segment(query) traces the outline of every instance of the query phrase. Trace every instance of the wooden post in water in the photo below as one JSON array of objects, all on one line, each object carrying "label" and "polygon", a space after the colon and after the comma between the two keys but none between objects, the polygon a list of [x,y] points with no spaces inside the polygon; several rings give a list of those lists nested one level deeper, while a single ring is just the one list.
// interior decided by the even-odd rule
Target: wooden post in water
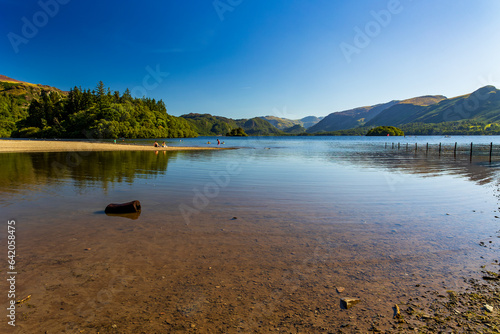
[{"label": "wooden post in water", "polygon": [[490,165],[492,161],[492,152],[493,148],[493,144],[491,141],[490,145],[489,160]]},{"label": "wooden post in water", "polygon": [[387,141],[385,144],[385,149],[387,149]]},{"label": "wooden post in water", "polygon": [[418,149],[417,143],[415,143],[415,153],[417,153]]},{"label": "wooden post in water", "polygon": [[392,144],[392,149],[394,149],[394,141]]},{"label": "wooden post in water", "polygon": [[455,142],[454,149],[454,159],[456,159],[457,147],[457,142]]},{"label": "wooden post in water", "polygon": [[428,142],[426,145],[426,156],[428,154],[429,146]]},{"label": "wooden post in water", "polygon": [[470,150],[470,162],[472,162],[473,148],[473,144],[471,141]]},{"label": "wooden post in water", "polygon": [[400,148],[400,143],[398,141],[398,151]]},{"label": "wooden post in water", "polygon": [[441,155],[441,143],[439,143],[439,158]]}]

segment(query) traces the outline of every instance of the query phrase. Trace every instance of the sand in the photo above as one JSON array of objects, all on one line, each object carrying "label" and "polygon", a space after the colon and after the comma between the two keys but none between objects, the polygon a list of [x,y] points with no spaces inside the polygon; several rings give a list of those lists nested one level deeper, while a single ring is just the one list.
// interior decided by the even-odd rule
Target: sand
[{"label": "sand", "polygon": [[[464,332],[494,332],[499,320],[498,312],[487,314],[481,309],[485,303],[499,308],[495,297],[499,287],[484,287],[467,295],[435,290],[436,286],[422,278],[423,272],[413,272],[411,278],[404,278],[401,270],[410,259],[388,259],[378,263],[360,258],[353,261],[349,253],[336,246],[344,238],[352,239],[351,226],[340,228],[334,225],[312,226],[289,224],[290,218],[286,214],[280,219],[269,219],[273,212],[260,213],[240,212],[236,221],[224,212],[209,218],[202,214],[188,226],[178,216],[170,215],[163,222],[146,211],[139,220],[97,215],[93,218],[70,216],[71,223],[51,221],[50,217],[42,217],[24,233],[19,232],[18,265],[20,269],[17,291],[19,300],[31,295],[29,300],[17,305],[17,329],[19,333],[300,333],[413,333]],[[362,302],[348,310],[342,309],[339,300],[346,297],[360,298]],[[443,270],[434,270],[435,279],[451,281]],[[0,333],[13,333],[5,321],[0,324]],[[394,318],[394,304],[401,308],[401,318]],[[30,221],[18,221],[26,229]],[[387,279],[386,272],[391,272],[392,279]]]},{"label": "sand", "polygon": [[19,152],[56,152],[79,151],[176,151],[199,150],[211,150],[226,149],[228,148],[212,147],[166,147],[166,148],[134,144],[112,143],[103,143],[83,141],[46,140],[0,140],[0,153]]}]

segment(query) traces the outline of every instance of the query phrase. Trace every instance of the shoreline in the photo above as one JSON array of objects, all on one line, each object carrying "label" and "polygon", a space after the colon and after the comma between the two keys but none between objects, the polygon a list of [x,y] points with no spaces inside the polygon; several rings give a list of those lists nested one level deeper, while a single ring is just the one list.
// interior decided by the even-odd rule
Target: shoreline
[{"label": "shoreline", "polygon": [[73,141],[67,140],[28,140],[24,139],[18,140],[4,139],[0,139],[0,153],[12,153],[35,152],[63,152],[86,151],[182,151],[205,150],[226,150],[232,148],[210,147],[158,147],[141,145],[116,143],[109,143],[82,141],[77,140]]}]

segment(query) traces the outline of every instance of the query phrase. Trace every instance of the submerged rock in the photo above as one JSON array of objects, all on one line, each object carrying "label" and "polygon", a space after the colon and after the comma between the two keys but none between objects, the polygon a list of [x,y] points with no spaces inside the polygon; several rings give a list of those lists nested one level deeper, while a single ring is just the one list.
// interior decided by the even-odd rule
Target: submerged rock
[{"label": "submerged rock", "polygon": [[494,311],[494,307],[488,304],[485,304],[483,307],[483,309],[490,313],[492,313]]},{"label": "submerged rock", "polygon": [[341,299],[341,308],[346,309],[348,309],[359,303],[361,300],[357,298],[353,298],[347,297]]}]

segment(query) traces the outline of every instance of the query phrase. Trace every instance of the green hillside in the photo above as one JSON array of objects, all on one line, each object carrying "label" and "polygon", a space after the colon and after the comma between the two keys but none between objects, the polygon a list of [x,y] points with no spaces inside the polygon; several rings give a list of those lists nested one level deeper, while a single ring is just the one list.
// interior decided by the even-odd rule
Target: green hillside
[{"label": "green hillside", "polygon": [[238,120],[237,122],[245,131],[248,135],[255,136],[268,136],[281,135],[284,133],[278,129],[268,122],[258,117],[246,120]]},{"label": "green hillside", "polygon": [[273,125],[275,127],[281,130],[292,127],[293,126],[298,124],[301,125],[303,124],[298,120],[294,120],[276,117],[274,116],[263,116],[261,118],[267,121]]},{"label": "green hillside", "polygon": [[427,105],[419,105],[411,103],[399,104],[385,110],[365,125],[370,126],[377,126],[381,125],[398,126],[411,123],[432,123],[436,124],[439,123],[466,120],[473,120],[481,122],[492,123],[500,122],[500,93],[494,86],[485,86],[470,94],[448,99],[444,99],[436,103]]},{"label": "green hillside", "polygon": [[[437,96],[423,96],[401,101],[389,101],[391,102],[370,106],[362,107],[330,114],[317,124],[307,130],[308,133],[327,132],[342,130],[365,126],[390,125],[394,125],[391,123],[384,123],[384,121],[393,122],[393,119],[404,120],[426,106],[434,104],[446,98],[439,95]],[[379,120],[384,124],[379,124],[379,122],[373,120]]]},{"label": "green hillside", "polygon": [[270,123],[268,121],[258,117],[250,119],[243,119],[235,120],[219,116],[215,116],[208,114],[193,114],[182,115],[181,117],[187,120],[200,135],[211,136],[224,135],[234,129],[241,128],[245,131],[245,133],[251,136],[271,136],[284,134],[285,133],[275,127]]},{"label": "green hillside", "polygon": [[298,125],[307,129],[313,126],[319,122],[323,119],[323,117],[309,116],[302,118],[303,119],[294,120],[272,116],[264,116],[260,118],[267,120],[270,123],[275,127],[286,132],[285,129],[290,129],[295,126]]},{"label": "green hillside", "polygon": [[17,129],[16,123],[27,118],[28,116],[28,109],[32,101],[40,98],[42,94],[50,92],[62,96],[68,94],[56,88],[51,87],[38,84],[37,85],[16,80],[4,76],[0,76],[0,137],[10,137],[13,131]]},{"label": "green hillside", "polygon": [[306,128],[301,125],[298,124],[291,127],[287,128],[286,127],[283,131],[288,134],[301,134],[306,133]]},{"label": "green hillside", "polygon": [[235,120],[219,116],[213,116],[209,114],[202,114],[193,113],[185,115],[179,116],[185,119],[199,135],[204,136],[212,136],[223,135],[229,132],[233,129],[240,127]]},{"label": "green hillside", "polygon": [[67,138],[89,138],[96,139],[125,137],[130,138],[151,138],[192,137],[198,135],[185,119],[168,115],[163,101],[146,98],[133,98],[128,89],[122,95],[117,91],[113,92],[101,82],[92,91],[75,87],[67,93],[52,87],[21,82],[0,75],[0,136],[6,137]]},{"label": "green hillside", "polygon": [[367,121],[373,118],[384,110],[398,102],[396,101],[392,101],[387,103],[371,106],[362,107],[334,113],[330,114],[318,123],[307,129],[307,133],[328,132],[335,131],[363,126]]}]

